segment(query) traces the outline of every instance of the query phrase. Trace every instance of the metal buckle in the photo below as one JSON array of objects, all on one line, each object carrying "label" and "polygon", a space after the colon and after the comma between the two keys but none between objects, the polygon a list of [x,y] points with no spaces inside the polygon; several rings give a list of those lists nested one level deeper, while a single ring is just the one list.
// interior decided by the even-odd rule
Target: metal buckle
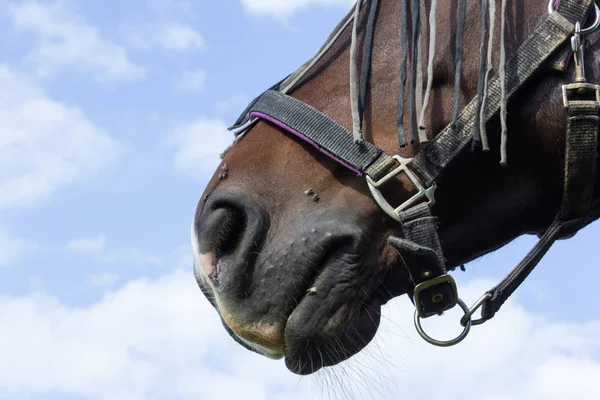
[{"label": "metal buckle", "polygon": [[[458,301],[458,293],[456,283],[452,276],[445,274],[423,282],[415,287],[413,295],[414,295],[414,301],[417,313],[420,318],[428,318],[455,307]],[[423,292],[428,291],[431,298],[427,300],[426,304],[436,304],[439,308],[436,310],[428,310],[423,307],[424,302],[421,301]],[[446,285],[446,290],[429,290],[430,289],[443,286]],[[447,292],[451,292],[449,298],[444,297],[443,292]]]},{"label": "metal buckle", "polygon": [[567,84],[562,86],[563,96],[563,104],[565,108],[568,108],[570,104],[570,101],[572,101],[571,96],[582,96],[591,93],[595,95],[596,100],[600,105],[600,86],[588,83],[582,82],[575,82],[577,83]]},{"label": "metal buckle", "polygon": [[[374,198],[379,205],[389,216],[400,222],[400,213],[405,210],[416,204],[422,199],[427,198],[429,207],[435,205],[435,200],[434,193],[437,185],[433,182],[429,188],[425,188],[414,173],[407,167],[412,159],[408,159],[395,155],[392,158],[398,162],[399,166],[378,181],[373,180],[368,174],[367,179],[368,186]],[[379,188],[400,174],[404,172],[418,190],[419,192],[406,201],[395,209],[384,197],[380,191]]]}]

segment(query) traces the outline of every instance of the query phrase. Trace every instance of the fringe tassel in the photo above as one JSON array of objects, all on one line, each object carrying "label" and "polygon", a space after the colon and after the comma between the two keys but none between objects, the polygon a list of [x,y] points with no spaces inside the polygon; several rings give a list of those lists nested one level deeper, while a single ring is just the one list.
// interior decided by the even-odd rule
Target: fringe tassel
[{"label": "fringe tassel", "polygon": [[495,31],[495,26],[496,4],[495,0],[489,0],[489,36],[488,41],[487,64],[487,73],[486,71],[484,90],[482,104],[480,114],[480,131],[482,147],[483,151],[490,151],[487,133],[487,107],[489,92],[488,94],[489,87],[488,89],[489,80],[493,71],[493,47]]},{"label": "fringe tassel", "polygon": [[507,165],[507,105],[506,82],[506,50],[505,35],[506,13],[506,0],[502,0],[501,11],[501,36],[500,67],[499,72],[502,92],[500,117],[502,129],[501,138],[501,159],[500,163],[503,167]]},{"label": "fringe tassel", "polygon": [[400,69],[400,83],[398,93],[397,116],[397,124],[396,124],[399,143],[401,147],[407,146],[406,133],[403,125],[404,113],[405,87],[406,85],[407,75],[408,41],[408,12],[410,0],[402,0],[401,25],[401,37],[402,57]]},{"label": "fringe tassel", "polygon": [[420,38],[420,0],[413,0],[411,9],[412,19],[412,29],[411,52],[411,90],[409,107],[410,123],[410,141],[412,145],[416,138],[416,119],[415,115],[416,105],[416,95],[418,76],[418,55],[419,51],[418,47]]},{"label": "fringe tassel", "polygon": [[361,63],[360,85],[359,92],[359,113],[361,124],[363,120],[366,95],[368,81],[371,68],[371,64],[373,44],[375,29],[379,6],[379,0],[372,0],[369,4],[369,12],[363,48],[363,53]]},{"label": "fringe tassel", "polygon": [[360,114],[359,111],[359,87],[358,82],[357,49],[357,40],[358,22],[362,0],[357,0],[355,9],[352,33],[352,37],[350,51],[350,97],[352,117],[353,127],[353,136],[355,142],[361,142],[363,139]]},{"label": "fringe tassel", "polygon": [[458,119],[460,104],[460,99],[462,75],[463,53],[463,37],[466,18],[466,0],[459,0],[458,5],[457,30],[456,35],[456,56],[455,54],[456,61],[455,80],[454,109],[452,122],[452,126],[455,131],[456,128],[456,123]]},{"label": "fringe tassel", "polygon": [[425,123],[425,114],[429,105],[429,104],[433,81],[433,69],[435,56],[436,46],[437,29],[436,16],[438,0],[432,0],[429,21],[429,50],[428,55],[427,78],[427,83],[424,101],[419,118],[419,139],[422,143],[428,141]]},{"label": "fringe tassel", "polygon": [[419,2],[419,33],[417,45],[417,64],[416,87],[415,99],[416,107],[416,112],[415,117],[417,121],[417,139],[420,144],[427,140],[425,134],[425,140],[422,140],[422,134],[418,126],[418,120],[422,110],[423,104],[423,92],[424,80],[423,61],[422,52],[423,48],[422,37],[422,26],[420,20],[420,15],[425,12],[423,2]]},{"label": "fringe tassel", "polygon": [[485,87],[486,65],[488,49],[488,41],[486,41],[488,20],[488,0],[481,0],[481,28],[480,63],[478,77],[477,105],[473,135],[471,146],[472,151],[475,150],[481,141],[480,129],[481,117],[481,112],[483,101]]}]

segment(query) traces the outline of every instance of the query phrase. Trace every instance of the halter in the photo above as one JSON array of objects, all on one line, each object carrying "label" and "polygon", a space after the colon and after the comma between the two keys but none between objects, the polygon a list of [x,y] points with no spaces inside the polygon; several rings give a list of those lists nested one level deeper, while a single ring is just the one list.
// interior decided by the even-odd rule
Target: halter
[{"label": "halter", "polygon": [[[584,226],[591,205],[596,174],[598,137],[600,114],[600,86],[588,83],[585,78],[583,37],[600,27],[600,10],[593,0],[562,0],[549,2],[549,14],[517,51],[503,66],[506,80],[495,74],[488,83],[489,97],[482,113],[477,96],[462,110],[453,123],[447,126],[411,159],[389,154],[371,143],[356,139],[356,131],[352,132],[311,106],[286,94],[318,62],[354,19],[356,29],[358,10],[367,0],[358,0],[354,15],[349,17],[333,37],[308,64],[256,98],[248,107],[232,128],[238,140],[259,120],[268,121],[311,145],[366,180],[373,197],[386,214],[401,224],[404,238],[390,237],[387,242],[397,250],[414,286],[412,295],[415,306],[414,322],[418,332],[428,343],[444,347],[459,344],[468,334],[472,326],[483,324],[492,318],[505,302],[532,271],[556,240],[571,237]],[[484,124],[500,112],[503,100],[515,94],[551,57],[570,37],[575,68],[575,83],[563,85],[563,101],[567,116],[565,166],[562,205],[553,222],[530,252],[503,281],[483,295],[473,306],[469,307],[459,298],[456,283],[448,273],[437,229],[437,221],[430,211],[435,202],[436,181],[447,167],[456,159],[473,139],[473,133],[480,121]],[[465,313],[460,322],[464,329],[458,337],[449,341],[439,341],[428,336],[421,327],[421,319],[441,314],[458,304]],[[380,189],[402,174],[409,178],[418,193],[400,205],[391,205]],[[595,9],[596,19],[589,28],[582,29],[581,24],[593,4]],[[407,263],[402,256],[407,252],[418,257],[423,262]],[[354,113],[358,99],[356,90],[352,96]],[[473,321],[472,316],[481,308],[481,317]],[[370,12],[368,24],[372,22]]]}]

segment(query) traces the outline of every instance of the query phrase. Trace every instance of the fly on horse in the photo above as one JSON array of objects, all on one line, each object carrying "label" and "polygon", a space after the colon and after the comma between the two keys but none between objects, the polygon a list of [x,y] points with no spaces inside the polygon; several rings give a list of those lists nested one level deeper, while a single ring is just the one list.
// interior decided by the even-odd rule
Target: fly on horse
[{"label": "fly on horse", "polygon": [[[421,335],[432,344],[447,346],[461,342],[473,326],[489,321],[556,240],[568,238],[600,216],[597,175],[600,98],[598,94],[600,45],[594,32],[600,23],[597,6],[590,0],[429,0],[359,0],[353,10],[346,16],[314,58],[254,100],[232,128],[237,136],[199,202],[192,227],[196,278],[203,292],[217,310],[228,333],[243,346],[271,358],[283,358],[293,373],[308,374],[346,360],[366,346],[377,332],[382,304],[408,293],[415,305],[415,324]],[[471,306],[461,301],[451,270],[498,248],[523,234],[539,234],[540,241],[510,275]],[[446,342],[431,338],[422,329],[419,321],[458,306],[464,310],[463,335]]]}]

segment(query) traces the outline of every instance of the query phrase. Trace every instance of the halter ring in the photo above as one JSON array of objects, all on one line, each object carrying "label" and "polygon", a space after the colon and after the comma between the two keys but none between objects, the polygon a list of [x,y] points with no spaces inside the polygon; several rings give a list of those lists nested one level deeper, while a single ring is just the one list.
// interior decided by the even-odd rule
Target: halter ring
[{"label": "halter ring", "polygon": [[[458,344],[464,340],[468,335],[470,331],[472,323],[471,319],[469,318],[461,334],[454,339],[447,341],[442,341],[431,338],[424,330],[421,324],[421,318],[417,310],[415,310],[414,319],[414,323],[418,333],[424,340],[433,345],[440,347],[450,347]],[[458,299],[457,303],[462,309],[465,313],[465,315],[470,312],[469,307],[460,299]]]}]

